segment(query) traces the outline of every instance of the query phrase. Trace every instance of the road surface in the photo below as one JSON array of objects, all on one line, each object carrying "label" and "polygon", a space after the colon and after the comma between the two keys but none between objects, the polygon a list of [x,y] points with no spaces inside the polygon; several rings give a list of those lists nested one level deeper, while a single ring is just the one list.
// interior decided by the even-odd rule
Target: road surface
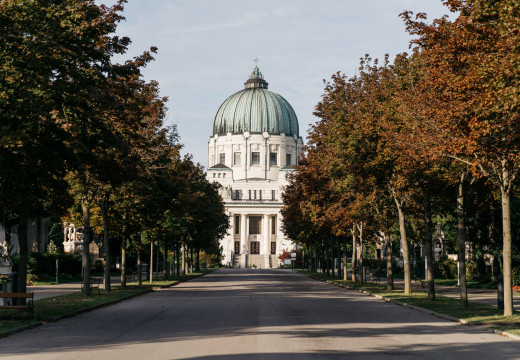
[{"label": "road surface", "polygon": [[286,270],[246,270],[224,269],[201,278],[71,318],[52,323],[0,339],[0,358],[13,360],[24,359],[125,359],[211,359],[216,360],[255,359],[417,359],[520,359],[520,342],[493,334],[486,329],[461,325],[440,319],[415,310],[384,302],[371,297],[316,281]]}]

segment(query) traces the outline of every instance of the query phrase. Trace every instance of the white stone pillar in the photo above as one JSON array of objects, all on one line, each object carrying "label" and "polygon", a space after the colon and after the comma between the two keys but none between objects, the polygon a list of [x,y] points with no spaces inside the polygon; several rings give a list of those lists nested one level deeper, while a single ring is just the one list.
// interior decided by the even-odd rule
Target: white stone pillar
[{"label": "white stone pillar", "polygon": [[264,255],[270,254],[269,253],[269,238],[270,234],[269,229],[269,216],[268,214],[264,214],[263,219],[263,233],[264,237],[263,246],[261,246],[260,253]]},{"label": "white stone pillar", "polygon": [[246,249],[247,239],[247,215],[245,214],[241,214],[240,217],[241,217],[240,234],[240,254],[245,254],[247,253]]}]

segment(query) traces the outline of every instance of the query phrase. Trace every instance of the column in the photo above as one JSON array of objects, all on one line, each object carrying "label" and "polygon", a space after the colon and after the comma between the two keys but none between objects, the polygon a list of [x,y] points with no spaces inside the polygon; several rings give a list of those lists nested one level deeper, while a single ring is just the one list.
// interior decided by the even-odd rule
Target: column
[{"label": "column", "polygon": [[264,255],[270,254],[269,253],[269,239],[270,235],[269,228],[269,215],[264,213],[263,218],[263,223],[262,221],[263,228],[262,233],[263,231],[264,237],[263,246],[261,246],[260,253]]},{"label": "column", "polygon": [[245,214],[241,214],[240,217],[241,217],[240,234],[240,254],[244,254],[248,252],[244,249],[246,249],[247,239],[247,215]]}]

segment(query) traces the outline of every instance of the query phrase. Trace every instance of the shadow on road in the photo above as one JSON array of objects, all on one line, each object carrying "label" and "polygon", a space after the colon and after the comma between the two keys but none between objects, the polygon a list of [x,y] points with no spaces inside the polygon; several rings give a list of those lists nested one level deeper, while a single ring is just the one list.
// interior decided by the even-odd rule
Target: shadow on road
[{"label": "shadow on road", "polygon": [[[458,325],[416,311],[312,280],[293,272],[281,270],[242,270],[224,269],[210,275],[185,283],[70,319],[64,320],[0,340],[0,354],[33,354],[87,351],[94,349],[117,350],[123,347],[167,344],[173,350],[170,358],[197,359],[334,359],[338,358],[375,359],[405,356],[438,359],[473,359],[476,353],[481,358],[508,359],[520,359],[520,343],[491,334],[487,329]],[[199,356],[197,346],[210,346],[219,348],[210,355]],[[262,353],[246,353],[250,343],[262,348]],[[285,345],[292,346],[299,343],[300,352],[283,350]],[[190,346],[196,350],[191,357],[184,353]],[[235,354],[243,340],[245,353]]]}]

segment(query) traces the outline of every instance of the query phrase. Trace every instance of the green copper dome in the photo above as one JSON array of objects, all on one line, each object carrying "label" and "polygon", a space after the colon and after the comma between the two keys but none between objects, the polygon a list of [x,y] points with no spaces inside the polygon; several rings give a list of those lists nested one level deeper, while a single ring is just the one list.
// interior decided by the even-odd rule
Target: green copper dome
[{"label": "green copper dome", "polygon": [[246,132],[255,133],[262,133],[267,132],[271,134],[278,134],[283,133],[289,136],[295,135],[299,137],[299,129],[297,117],[292,107],[283,97],[278,94],[268,90],[268,83],[264,80],[262,75],[256,65],[245,85],[245,89],[238,92],[230,96],[220,107],[215,117],[213,129],[213,134],[224,135],[228,133],[237,134]]}]

